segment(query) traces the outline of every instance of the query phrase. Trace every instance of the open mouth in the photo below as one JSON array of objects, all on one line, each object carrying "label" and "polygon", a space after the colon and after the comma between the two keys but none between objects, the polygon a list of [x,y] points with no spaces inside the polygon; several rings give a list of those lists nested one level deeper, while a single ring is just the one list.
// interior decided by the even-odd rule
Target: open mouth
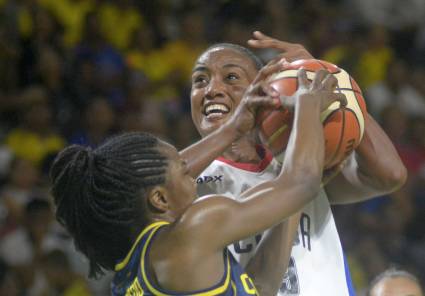
[{"label": "open mouth", "polygon": [[227,106],[223,104],[219,103],[212,103],[214,104],[209,104],[204,107],[204,115],[209,119],[219,118],[229,113],[230,112],[230,108]]}]

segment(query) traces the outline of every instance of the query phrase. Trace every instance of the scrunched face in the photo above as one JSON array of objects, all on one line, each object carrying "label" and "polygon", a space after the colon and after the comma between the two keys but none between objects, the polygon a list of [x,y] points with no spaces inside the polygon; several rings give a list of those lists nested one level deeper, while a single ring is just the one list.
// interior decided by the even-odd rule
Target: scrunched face
[{"label": "scrunched face", "polygon": [[231,117],[239,104],[246,90],[257,74],[256,66],[253,60],[246,54],[233,48],[223,47],[216,47],[207,51],[200,56],[195,65],[192,74],[191,105],[192,119],[198,131],[203,137],[209,134],[222,125]]}]

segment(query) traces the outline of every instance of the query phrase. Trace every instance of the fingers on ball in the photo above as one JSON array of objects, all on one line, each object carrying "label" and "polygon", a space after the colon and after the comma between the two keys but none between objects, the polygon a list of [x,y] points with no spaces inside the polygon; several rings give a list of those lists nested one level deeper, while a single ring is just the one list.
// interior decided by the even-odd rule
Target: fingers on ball
[{"label": "fingers on ball", "polygon": [[317,71],[313,81],[313,88],[315,89],[319,89],[322,85],[322,83],[324,80],[329,74],[329,72],[328,71],[324,69],[321,69]]},{"label": "fingers on ball", "polygon": [[324,80],[323,83],[323,85],[326,90],[329,90],[334,91],[338,84],[338,82],[337,78],[333,75],[328,73],[328,74]]},{"label": "fingers on ball", "polygon": [[340,101],[340,106],[344,106],[344,108],[347,104],[348,103],[347,100],[346,96],[342,93],[332,93],[331,98],[332,102],[338,101],[339,103]]},{"label": "fingers on ball", "polygon": [[305,87],[309,85],[309,82],[306,71],[304,68],[301,68],[298,72],[298,81],[299,85]]}]

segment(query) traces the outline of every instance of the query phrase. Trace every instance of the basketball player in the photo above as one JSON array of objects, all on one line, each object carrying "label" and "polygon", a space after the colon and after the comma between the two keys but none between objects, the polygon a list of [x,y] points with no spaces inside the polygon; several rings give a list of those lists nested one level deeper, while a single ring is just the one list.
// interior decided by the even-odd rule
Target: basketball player
[{"label": "basketball player", "polygon": [[[287,274],[282,280],[279,295],[320,295],[337,296],[354,295],[348,269],[330,207],[330,203],[347,203],[359,201],[394,191],[404,183],[406,178],[406,171],[393,145],[381,128],[369,115],[365,114],[365,132],[361,144],[351,156],[342,171],[319,192],[317,198],[303,208]],[[230,44],[217,44],[207,49],[198,59],[195,64],[192,77],[191,104],[193,122],[201,135],[207,138],[221,131],[225,131],[244,93],[258,70],[262,67],[260,60],[246,48]],[[232,198],[240,196],[244,191],[263,181],[273,179],[279,171],[279,165],[272,157],[270,153],[257,144],[250,134],[239,138],[229,136],[223,132],[220,144],[210,148],[220,154],[197,178],[199,196],[213,193],[228,196]],[[251,238],[233,244],[230,249],[240,263],[248,269],[252,266],[269,265],[274,259],[274,254],[258,247],[264,234],[259,234]],[[274,39],[256,31],[254,37],[249,43],[252,47],[277,49],[282,52],[279,58],[286,57],[291,61],[300,58],[312,58],[304,47]],[[184,159],[191,159],[191,172],[195,175],[210,161],[204,152],[192,147],[181,152]],[[272,229],[272,234],[279,233],[279,230]],[[252,257],[257,252],[261,252],[261,256]],[[266,242],[271,239],[266,234]],[[204,160],[195,163],[197,159]]]},{"label": "basketball player", "polygon": [[406,271],[393,268],[391,268],[378,275],[372,282],[369,290],[367,296],[424,296],[418,280],[414,275]]},{"label": "basketball player", "polygon": [[[343,95],[333,93],[337,79],[322,69],[310,85],[304,70],[300,70],[298,78],[300,87],[294,97],[279,98],[283,104],[294,108],[294,121],[286,154],[279,175],[273,180],[265,182],[246,191],[239,197],[240,203],[218,195],[196,201],[196,187],[185,162],[174,147],[148,134],[140,133],[129,133],[110,139],[94,150],[74,144],[60,152],[51,167],[52,186],[57,218],[67,229],[73,237],[77,248],[89,258],[91,275],[97,276],[105,269],[117,271],[112,286],[112,295],[243,295],[273,295],[277,292],[264,289],[257,291],[252,281],[227,250],[226,246],[245,237],[251,236],[273,226],[299,210],[306,203],[312,200],[319,190],[324,163],[324,138],[320,120],[320,113],[335,101],[346,102]],[[244,97],[277,97],[277,93],[258,84],[255,79]],[[270,278],[260,269],[252,270],[251,276],[260,288],[271,286]],[[286,249],[291,247],[291,241],[287,241]]]}]

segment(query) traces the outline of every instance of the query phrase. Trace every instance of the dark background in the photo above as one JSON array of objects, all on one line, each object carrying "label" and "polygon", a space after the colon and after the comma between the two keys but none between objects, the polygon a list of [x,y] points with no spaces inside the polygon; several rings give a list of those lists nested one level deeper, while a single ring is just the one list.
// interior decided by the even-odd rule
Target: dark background
[{"label": "dark background", "polygon": [[[394,143],[409,171],[409,179],[405,186],[394,194],[358,204],[334,207],[336,222],[348,260],[356,289],[360,293],[378,273],[394,265],[412,272],[424,281],[425,273],[425,1],[368,0],[288,1],[269,0],[221,1],[134,1],[128,0],[106,1],[84,0],[0,0],[0,259],[0,285],[18,286],[21,295],[106,295],[110,276],[99,282],[86,281],[87,264],[73,249],[68,236],[54,221],[49,200],[47,171],[55,153],[69,143],[78,143],[95,147],[113,133],[125,131],[148,131],[160,136],[182,149],[199,139],[190,118],[190,73],[195,59],[206,47],[215,42],[232,42],[244,45],[255,29],[280,39],[303,44],[314,56],[337,64],[349,72],[362,88],[370,113],[379,121]],[[267,51],[258,53],[265,60],[274,53]]]}]

